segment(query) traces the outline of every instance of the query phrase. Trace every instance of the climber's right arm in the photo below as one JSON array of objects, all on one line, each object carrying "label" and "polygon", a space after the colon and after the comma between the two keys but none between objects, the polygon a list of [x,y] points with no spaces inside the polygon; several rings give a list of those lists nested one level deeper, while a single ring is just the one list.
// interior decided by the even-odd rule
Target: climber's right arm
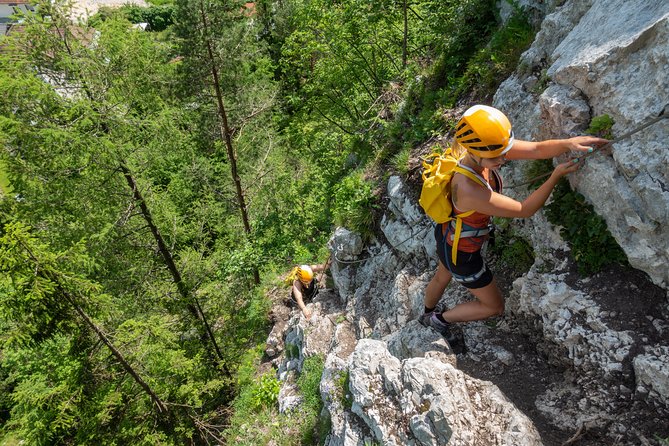
[{"label": "climber's right arm", "polygon": [[581,162],[575,162],[571,160],[557,166],[549,178],[536,190],[521,202],[507,196],[488,190],[468,178],[459,179],[453,186],[451,190],[453,202],[458,209],[465,210],[474,210],[481,213],[492,216],[511,218],[527,218],[533,215],[543,206],[560,179],[565,175],[578,169]]}]

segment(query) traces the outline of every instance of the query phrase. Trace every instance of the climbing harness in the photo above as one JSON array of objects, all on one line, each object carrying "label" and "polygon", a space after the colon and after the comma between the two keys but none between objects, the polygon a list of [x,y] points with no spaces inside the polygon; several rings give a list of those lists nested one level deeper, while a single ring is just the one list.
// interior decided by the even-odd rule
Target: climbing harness
[{"label": "climbing harness", "polygon": [[[611,147],[612,145],[630,137],[631,136],[664,119],[669,118],[669,104],[667,104],[659,114],[654,118],[643,124],[597,148],[593,148],[594,150],[579,157],[574,158],[579,161],[607,148]],[[550,176],[553,172],[547,172],[547,173],[534,177],[526,181],[504,187],[508,189],[519,187],[532,183],[540,179]]]}]

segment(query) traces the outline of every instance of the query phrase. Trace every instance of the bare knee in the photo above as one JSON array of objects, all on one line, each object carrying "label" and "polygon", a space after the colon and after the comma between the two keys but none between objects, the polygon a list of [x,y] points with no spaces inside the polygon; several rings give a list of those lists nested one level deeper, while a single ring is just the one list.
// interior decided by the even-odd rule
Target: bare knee
[{"label": "bare knee", "polygon": [[504,314],[505,308],[505,302],[500,293],[496,298],[489,300],[485,302],[482,302],[489,311],[490,313],[489,317],[500,316]]},{"label": "bare knee", "polygon": [[494,281],[491,284],[483,288],[470,290],[478,300],[484,308],[487,315],[484,317],[502,316],[505,309],[505,301],[501,292]]}]

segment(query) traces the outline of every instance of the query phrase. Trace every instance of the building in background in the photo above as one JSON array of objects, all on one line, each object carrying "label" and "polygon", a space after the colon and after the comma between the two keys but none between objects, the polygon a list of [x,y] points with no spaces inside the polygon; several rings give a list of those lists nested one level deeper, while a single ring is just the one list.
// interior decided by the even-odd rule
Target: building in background
[{"label": "building in background", "polygon": [[0,0],[0,36],[4,36],[11,30],[12,26],[18,24],[19,20],[12,16],[15,14],[30,11],[34,11],[34,8],[25,0]]}]

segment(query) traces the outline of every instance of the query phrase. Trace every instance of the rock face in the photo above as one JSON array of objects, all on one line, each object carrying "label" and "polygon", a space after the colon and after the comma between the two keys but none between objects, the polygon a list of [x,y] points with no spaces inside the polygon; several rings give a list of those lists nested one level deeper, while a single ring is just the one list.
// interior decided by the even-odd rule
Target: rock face
[{"label": "rock face", "polygon": [[[281,332],[273,331],[269,346],[283,384],[281,408],[287,410],[300,403],[291,386],[305,356],[323,354],[325,365],[320,388],[325,410],[333,424],[326,445],[549,445],[660,444],[669,434],[669,303],[669,231],[665,230],[669,215],[669,118],[612,146],[611,154],[596,153],[577,174],[570,175],[571,184],[591,202],[627,255],[636,272],[612,270],[587,278],[577,276],[567,254],[568,246],[540,211],[528,220],[513,222],[514,231],[526,237],[535,250],[535,264],[507,290],[505,317],[490,321],[462,324],[468,353],[456,356],[439,334],[416,323],[423,310],[423,293],[437,265],[431,225],[399,177],[391,176],[386,187],[389,204],[380,224],[383,238],[364,245],[359,235],[338,227],[328,244],[336,260],[330,269],[336,289],[318,294],[310,321],[295,312]],[[582,133],[594,116],[608,114],[614,119],[613,135],[623,134],[662,111],[669,100],[669,2],[638,0],[570,0],[563,2],[520,2],[542,26],[533,45],[523,56],[518,71],[500,86],[493,103],[509,115],[518,139],[542,139]],[[448,308],[471,297],[463,287],[450,285],[439,304]],[[523,163],[513,163],[502,174],[513,182],[522,182]],[[522,199],[530,192],[515,189],[511,193]]]},{"label": "rock face", "polygon": [[[669,2],[637,0],[603,0],[589,1],[569,1],[545,19],[533,45],[522,57],[520,65],[523,69],[504,82],[495,96],[494,105],[507,112],[514,125],[516,136],[523,139],[544,139],[552,137],[563,137],[582,132],[593,117],[607,114],[614,119],[613,135],[622,135],[659,114],[669,102],[669,90],[665,73],[669,70]],[[669,152],[667,148],[668,118],[614,145],[610,155],[591,156],[584,168],[570,178],[572,185],[590,201],[599,215],[604,217],[611,232],[625,252],[632,266],[646,272],[655,283],[665,288],[669,287],[669,233],[665,227],[669,217]],[[540,96],[536,96],[537,74],[543,70],[551,81]]]},{"label": "rock face", "polygon": [[467,446],[518,445],[541,445],[540,437],[530,420],[523,414],[491,383],[470,378],[450,364],[437,360],[418,357],[401,361],[389,352],[384,342],[364,339],[359,341],[350,359],[350,389],[354,399],[352,409],[373,431],[376,439],[385,445],[441,445],[446,444]]}]

